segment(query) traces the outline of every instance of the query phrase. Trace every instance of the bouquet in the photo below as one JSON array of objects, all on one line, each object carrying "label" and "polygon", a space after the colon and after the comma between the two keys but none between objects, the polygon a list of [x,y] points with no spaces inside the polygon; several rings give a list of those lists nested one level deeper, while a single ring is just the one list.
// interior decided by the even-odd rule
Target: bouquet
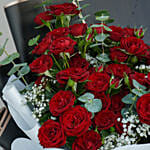
[{"label": "bouquet", "polygon": [[[78,0],[71,3],[67,3],[56,5],[50,5],[46,6],[46,11],[39,14],[35,17],[34,22],[39,26],[35,28],[48,27],[49,31],[43,39],[38,35],[30,40],[28,44],[33,48],[32,53],[34,60],[28,67],[27,63],[16,64],[13,60],[19,57],[18,53],[11,54],[4,60],[0,62],[0,64],[5,65],[11,62],[13,63],[13,67],[7,75],[11,75],[15,73],[18,75],[18,79],[22,79],[26,86],[21,92],[25,99],[27,104],[31,108],[33,117],[41,124],[38,134],[39,141],[43,148],[66,147],[71,150],[108,150],[127,145],[148,143],[150,140],[150,47],[142,39],[146,30],[142,28],[121,27],[108,24],[113,22],[108,11],[102,10],[94,14],[98,23],[87,26],[86,22],[87,16],[82,16],[82,11],[87,5],[81,7]],[[25,80],[24,76],[31,71],[37,78],[37,80],[29,84]],[[6,42],[1,51],[7,53],[5,49]],[[47,4],[43,3],[44,7]],[[72,18],[74,23],[72,25]]]}]

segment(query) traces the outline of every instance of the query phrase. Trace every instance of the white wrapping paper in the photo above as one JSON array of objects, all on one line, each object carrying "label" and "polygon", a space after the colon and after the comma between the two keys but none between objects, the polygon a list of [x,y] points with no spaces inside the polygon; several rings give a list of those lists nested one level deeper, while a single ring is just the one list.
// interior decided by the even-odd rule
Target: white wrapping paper
[{"label": "white wrapping paper", "polygon": [[28,139],[24,138],[19,138],[17,139],[13,142],[11,146],[11,150],[64,150],[59,148],[54,148],[44,149],[39,145],[36,143]]},{"label": "white wrapping paper", "polygon": [[39,143],[38,136],[38,130],[40,127],[40,126],[32,116],[31,110],[29,108],[26,104],[25,98],[19,93],[19,91],[24,89],[25,86],[23,85],[21,81],[18,80],[14,82],[10,82],[16,78],[14,75],[9,78],[9,79],[3,90],[3,99],[7,102],[8,106],[8,108],[13,118],[20,129],[29,137],[34,141],[38,143]]},{"label": "white wrapping paper", "polygon": [[137,145],[129,145],[121,147],[119,147],[113,150],[150,150],[150,144],[139,144]]}]

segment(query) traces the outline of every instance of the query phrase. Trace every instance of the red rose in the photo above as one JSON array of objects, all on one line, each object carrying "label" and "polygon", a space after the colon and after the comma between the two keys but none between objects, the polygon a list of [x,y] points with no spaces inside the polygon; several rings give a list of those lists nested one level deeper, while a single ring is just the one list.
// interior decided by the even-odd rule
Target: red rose
[{"label": "red rose", "polygon": [[52,40],[55,40],[61,37],[65,37],[68,36],[68,35],[70,32],[68,27],[60,27],[56,29],[55,29],[51,32],[52,36]]},{"label": "red rose", "polygon": [[62,84],[66,84],[69,79],[71,79],[76,82],[81,82],[85,81],[88,77],[89,76],[89,72],[87,70],[80,68],[69,68],[64,70],[63,70],[56,74],[56,78],[59,83]]},{"label": "red rose", "polygon": [[147,45],[143,42],[144,41],[135,37],[128,37],[126,38],[122,38],[120,44],[122,49],[124,49],[129,53],[133,55],[139,56],[144,55],[145,55],[146,52],[148,48]]},{"label": "red rose", "polygon": [[47,120],[42,126],[39,130],[38,137],[41,145],[45,148],[47,148],[58,147],[58,148],[62,146],[66,143],[66,135],[65,137],[64,132],[59,123],[52,120]]},{"label": "red rose", "polygon": [[87,28],[87,24],[83,23],[79,24],[76,24],[72,25],[68,28],[70,29],[70,34],[76,37],[81,36],[83,36],[86,32]]},{"label": "red rose", "polygon": [[111,100],[108,94],[107,96],[105,93],[99,93],[95,92],[93,93],[95,96],[95,98],[100,99],[102,102],[102,110],[108,110],[111,104]]},{"label": "red rose", "polygon": [[142,85],[146,85],[146,81],[145,74],[143,73],[135,72],[131,74],[130,73],[129,80],[130,78],[130,82],[132,85],[132,81],[133,79],[140,83]]},{"label": "red rose", "polygon": [[111,105],[110,110],[111,110],[116,114],[120,113],[121,109],[126,105],[122,102],[122,98],[128,94],[128,92],[124,91],[126,92],[122,91],[118,94],[116,94],[111,97]]},{"label": "red rose", "polygon": [[96,126],[101,132],[101,130],[105,130],[109,129],[109,128],[114,126],[115,119],[116,117],[113,111],[107,110],[103,110],[99,112],[95,115],[94,120],[94,122]]},{"label": "red rose", "polygon": [[131,28],[126,28],[128,27],[124,28],[124,35],[125,33],[124,37],[131,37],[135,36],[134,31],[137,29]]},{"label": "red rose", "polygon": [[75,54],[75,56],[71,58],[69,63],[70,67],[79,68],[88,69],[89,65],[89,62],[85,59],[81,57],[81,56],[77,54],[76,56]]},{"label": "red rose", "polygon": [[137,100],[136,107],[139,118],[142,123],[146,123],[146,124],[150,125],[150,93],[148,94],[146,94],[142,96]]},{"label": "red rose", "polygon": [[72,150],[97,150],[102,144],[101,138],[99,134],[96,132],[92,130],[88,131],[82,136],[76,139],[72,146]]},{"label": "red rose", "polygon": [[52,39],[51,32],[48,32],[44,38],[42,40],[34,49],[32,52],[32,54],[36,54],[40,55],[45,53],[45,52],[48,48],[51,43]]},{"label": "red rose", "polygon": [[61,37],[53,41],[51,45],[49,47],[50,53],[52,53],[56,55],[60,54],[62,52],[68,53],[72,54],[74,51],[74,46],[76,45],[76,41],[73,40],[69,37]]},{"label": "red rose", "polygon": [[130,72],[131,74],[131,69],[125,64],[109,64],[105,69],[105,70],[108,74],[112,74],[116,77],[123,78],[124,77],[124,73],[126,73],[128,75]]},{"label": "red rose", "polygon": [[146,81],[149,86],[150,84],[150,71],[147,76],[147,80]]},{"label": "red rose", "polygon": [[110,76],[108,74],[99,72],[94,72],[96,73],[91,74],[88,79],[89,80],[86,85],[86,88],[89,90],[97,92],[103,92],[107,90],[109,86]]},{"label": "red rose", "polygon": [[117,42],[121,40],[122,37],[124,37],[124,31],[121,27],[113,26],[108,27],[113,31],[109,32],[110,34],[110,39]]},{"label": "red rose", "polygon": [[47,9],[51,9],[50,13],[53,15],[54,15],[58,16],[63,14],[66,15],[77,15],[81,12],[77,9],[78,7],[72,3],[63,3],[65,4],[52,5],[47,7]]},{"label": "red rose", "polygon": [[47,55],[43,55],[41,56],[32,62],[29,66],[32,72],[39,73],[43,73],[48,70],[51,69],[52,65],[53,67],[53,62],[51,57]]},{"label": "red rose", "polygon": [[39,14],[35,17],[34,22],[39,25],[42,25],[43,24],[42,20],[47,21],[49,21],[53,19],[53,17],[54,16],[50,15],[50,11],[45,11],[47,12],[43,12]]},{"label": "red rose", "polygon": [[110,59],[111,57],[112,61],[116,61],[115,60],[119,62],[123,62],[127,60],[128,57],[129,56],[119,50],[120,47],[112,47],[114,48],[110,48]]},{"label": "red rose", "polygon": [[49,103],[50,111],[51,112],[53,116],[58,116],[63,114],[64,112],[72,107],[76,98],[72,92],[70,91],[63,91],[61,90],[53,96]]},{"label": "red rose", "polygon": [[85,108],[78,105],[79,106],[76,106],[65,112],[64,112],[62,116],[60,116],[60,122],[62,126],[62,127],[64,130],[66,135],[69,136],[75,136],[79,137],[86,133],[91,125],[91,113],[88,112]]}]

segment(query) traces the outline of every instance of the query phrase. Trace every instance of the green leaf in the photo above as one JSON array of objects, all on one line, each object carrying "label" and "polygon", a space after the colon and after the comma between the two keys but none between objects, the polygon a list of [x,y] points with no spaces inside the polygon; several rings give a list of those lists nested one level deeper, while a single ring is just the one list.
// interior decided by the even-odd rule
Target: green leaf
[{"label": "green leaf", "polygon": [[126,85],[127,85],[129,89],[131,88],[129,78],[127,74],[125,72],[124,75],[124,81]]},{"label": "green leaf", "polygon": [[134,99],[134,95],[130,93],[131,94],[129,94],[122,98],[122,102],[126,104],[133,104],[135,102]]},{"label": "green leaf", "polygon": [[18,71],[20,67],[19,66],[15,66],[12,68],[11,69],[8,73],[7,75],[10,76],[17,72]]},{"label": "green leaf", "polygon": [[114,19],[109,19],[105,21],[104,20],[104,24],[107,24],[115,22],[114,21]]},{"label": "green leaf", "polygon": [[89,6],[91,5],[88,3],[86,4],[85,4],[81,7],[76,9],[80,10],[83,9],[84,9]]},{"label": "green leaf", "polygon": [[0,32],[0,37],[2,34],[2,32]]},{"label": "green leaf", "polygon": [[133,81],[133,86],[138,89],[142,89],[145,90],[146,88],[146,87],[142,85],[135,80],[133,78],[132,83]]},{"label": "green leaf", "polygon": [[129,109],[130,108],[126,107],[121,110],[121,114],[123,118],[126,118],[126,113],[129,112]]},{"label": "green leaf", "polygon": [[89,100],[86,104],[85,102],[85,108],[90,112],[94,113],[99,112],[102,108],[102,103],[100,99],[94,99],[90,101]]},{"label": "green leaf", "polygon": [[35,83],[33,82],[31,82],[27,87],[26,85],[26,90],[30,91],[31,89],[32,91],[32,88]]},{"label": "green leaf", "polygon": [[30,70],[29,66],[24,66],[24,68],[23,66],[19,72],[18,71],[18,76],[23,76],[29,73],[30,71]]},{"label": "green leaf", "polygon": [[96,17],[96,20],[103,22],[108,20],[109,18],[109,16],[99,16],[101,17]]},{"label": "green leaf", "polygon": [[2,47],[0,47],[0,56],[2,56],[4,52],[5,49]]},{"label": "green leaf", "polygon": [[93,28],[102,27],[105,25],[101,24],[94,24],[89,27]]},{"label": "green leaf", "polygon": [[86,102],[89,100],[93,100],[94,99],[94,95],[91,93],[85,93],[85,94],[79,97],[78,100],[85,103]]},{"label": "green leaf", "polygon": [[101,42],[103,42],[106,38],[110,36],[111,35],[107,34],[101,33],[103,34],[99,34],[95,36],[96,41]]},{"label": "green leaf", "polygon": [[111,61],[107,54],[105,53],[98,55],[96,58],[100,61],[104,63]]},{"label": "green leaf", "polygon": [[104,29],[107,31],[113,32],[112,31],[109,27],[108,27],[104,25]]},{"label": "green leaf", "polygon": [[140,90],[138,89],[132,89],[132,92],[136,95],[140,97],[143,95],[148,93],[148,92],[141,89]]},{"label": "green leaf", "polygon": [[90,45],[90,48],[97,47],[95,46],[103,45],[101,43],[98,43]]},{"label": "green leaf", "polygon": [[82,20],[86,20],[90,15],[88,15],[84,16],[84,17],[79,19],[75,21],[75,23],[78,22],[82,22]]},{"label": "green leaf", "polygon": [[28,46],[32,46],[36,45],[39,39],[40,39],[40,35],[37,35],[36,37],[29,40],[28,45]]},{"label": "green leaf", "polygon": [[109,12],[106,10],[102,10],[97,12],[96,11],[95,16],[110,16]]},{"label": "green leaf", "polygon": [[15,64],[16,67],[20,67],[25,66],[28,64],[26,63],[21,63],[19,64]]},{"label": "green leaf", "polygon": [[10,63],[17,58],[21,57],[20,56],[19,53],[15,52],[17,53],[14,53],[10,55],[6,58],[0,62],[0,65],[6,65]]},{"label": "green leaf", "polygon": [[8,41],[8,39],[6,39],[3,46],[0,48],[0,56],[2,56],[5,50],[6,45]]}]

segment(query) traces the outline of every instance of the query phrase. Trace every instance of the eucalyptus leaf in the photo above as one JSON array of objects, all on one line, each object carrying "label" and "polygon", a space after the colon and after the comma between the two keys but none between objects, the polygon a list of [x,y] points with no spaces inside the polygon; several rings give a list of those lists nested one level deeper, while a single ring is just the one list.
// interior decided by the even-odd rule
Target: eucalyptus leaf
[{"label": "eucalyptus leaf", "polygon": [[129,112],[129,109],[130,108],[126,107],[121,110],[121,114],[123,118],[126,118],[126,113]]},{"label": "eucalyptus leaf", "polygon": [[99,16],[101,17],[96,17],[96,20],[103,22],[108,20],[109,18],[109,16]]},{"label": "eucalyptus leaf", "polygon": [[85,94],[79,97],[78,100],[85,103],[86,102],[89,100],[93,100],[94,99],[94,95],[91,93],[85,93]]},{"label": "eucalyptus leaf", "polygon": [[96,41],[101,42],[102,42],[111,35],[107,34],[101,33],[103,34],[99,34],[95,36]]},{"label": "eucalyptus leaf", "polygon": [[19,66],[15,66],[12,68],[11,69],[8,73],[7,75],[10,76],[17,72],[18,71],[20,67]]},{"label": "eucalyptus leaf", "polygon": [[85,20],[91,15],[88,15],[84,16],[84,17],[77,20],[74,22],[82,22],[80,21]]},{"label": "eucalyptus leaf", "polygon": [[110,16],[109,12],[106,10],[102,10],[97,12],[96,11],[95,16]]},{"label": "eucalyptus leaf", "polygon": [[6,45],[8,41],[8,38],[7,38],[4,43],[2,47],[0,47],[0,56],[2,56],[5,50]]},{"label": "eucalyptus leaf", "polygon": [[106,53],[105,53],[98,55],[96,58],[100,61],[104,63],[111,61],[109,57]]},{"label": "eucalyptus leaf", "polygon": [[132,83],[133,81],[133,86],[138,89],[142,89],[145,90],[146,88],[146,87],[142,85],[135,80],[133,78]]},{"label": "eucalyptus leaf", "polygon": [[104,29],[107,31],[113,32],[112,31],[109,27],[108,27],[104,25]]},{"label": "eucalyptus leaf", "polygon": [[94,113],[99,112],[102,108],[102,103],[100,99],[94,99],[86,103],[85,104],[85,108],[90,112]]},{"label": "eucalyptus leaf", "polygon": [[101,24],[94,24],[89,27],[93,28],[102,27],[105,25]]},{"label": "eucalyptus leaf", "polygon": [[30,70],[29,66],[23,66],[19,72],[18,71],[18,76],[23,76],[29,73],[30,71]]},{"label": "eucalyptus leaf", "polygon": [[16,67],[20,67],[25,66],[28,64],[26,63],[21,63],[19,64],[15,64]]},{"label": "eucalyptus leaf", "polygon": [[140,97],[143,95],[148,93],[149,92],[139,89],[141,90],[136,89],[132,89],[132,92],[136,95]]},{"label": "eucalyptus leaf", "polygon": [[5,49],[2,47],[0,47],[0,56],[2,56],[4,52]]},{"label": "eucalyptus leaf", "polygon": [[20,56],[19,53],[15,52],[17,53],[14,53],[10,55],[0,62],[0,65],[6,65],[10,63],[17,58],[21,57]]},{"label": "eucalyptus leaf", "polygon": [[103,45],[101,43],[98,43],[90,45],[90,48],[97,47],[95,46]]},{"label": "eucalyptus leaf", "polygon": [[40,35],[37,35],[36,37],[29,40],[28,45],[28,46],[32,46],[36,45],[39,39],[40,39]]},{"label": "eucalyptus leaf", "polygon": [[76,9],[80,10],[83,9],[84,9],[89,6],[91,5],[88,3],[86,4],[85,4],[81,7]]},{"label": "eucalyptus leaf", "polygon": [[129,94],[122,98],[122,102],[126,104],[132,104],[136,101],[133,100],[134,96],[131,92],[130,94]]}]

